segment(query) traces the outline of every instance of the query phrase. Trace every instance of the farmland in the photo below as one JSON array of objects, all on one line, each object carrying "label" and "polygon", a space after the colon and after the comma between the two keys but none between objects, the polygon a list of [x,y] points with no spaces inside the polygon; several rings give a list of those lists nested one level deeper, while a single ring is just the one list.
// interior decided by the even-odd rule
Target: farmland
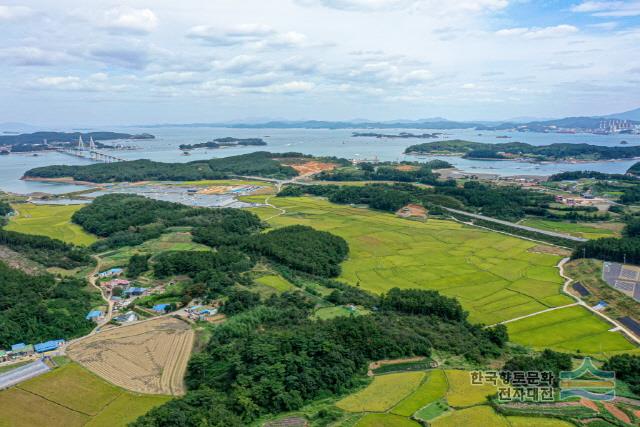
[{"label": "farmland", "polygon": [[435,402],[443,397],[447,391],[448,387],[446,373],[442,370],[433,370],[428,372],[428,378],[409,396],[392,409],[392,413],[405,416],[410,416],[423,407]]},{"label": "farmland", "polygon": [[351,395],[337,403],[338,407],[344,410],[352,412],[383,412],[389,409],[414,391],[421,383],[425,375],[423,372],[411,372],[376,376],[371,384],[361,391]]},{"label": "farmland", "polygon": [[[375,293],[382,293],[393,287],[435,289],[445,295],[457,298],[470,314],[470,321],[491,324],[572,302],[570,298],[561,294],[561,279],[555,266],[560,258],[551,254],[533,252],[534,243],[448,221],[430,219],[425,222],[408,221],[389,214],[342,205],[335,205],[319,198],[272,198],[269,202],[286,210],[286,214],[268,220],[275,227],[296,224],[307,225],[339,235],[348,241],[351,255],[344,263],[340,280]],[[258,211],[257,214],[269,217],[265,211]]]},{"label": "farmland", "polygon": [[590,354],[610,355],[620,352],[633,350],[634,346],[620,334],[609,332],[610,325],[597,317],[585,308],[578,306],[572,306],[534,316],[507,324],[508,330],[513,342],[530,346],[536,349],[551,348],[561,351],[570,352],[580,352]]},{"label": "farmland", "polygon": [[520,222],[519,224],[545,230],[569,234],[578,237],[593,239],[608,237],[619,237],[619,232],[621,224],[606,223],[601,225],[597,224],[585,224],[546,220],[537,218],[528,218]]},{"label": "farmland", "polygon": [[183,377],[193,343],[194,333],[187,324],[177,319],[165,317],[103,332],[86,338],[69,346],[67,352],[71,358],[106,380],[123,388],[140,393],[180,395],[184,393]]},{"label": "farmland", "polygon": [[80,209],[83,205],[49,205],[20,204],[12,206],[19,214],[13,217],[5,229],[28,234],[41,235],[79,245],[89,245],[97,240],[97,237],[86,232],[78,225],[71,223],[71,217],[73,213]]},{"label": "farmland", "polygon": [[42,376],[35,378],[10,389],[0,392],[0,427],[27,427],[45,425],[53,427],[78,427],[82,426],[101,427],[123,427],[152,408],[165,402],[170,398],[166,396],[143,396],[127,392],[104,381],[75,363],[71,363],[56,369]]}]

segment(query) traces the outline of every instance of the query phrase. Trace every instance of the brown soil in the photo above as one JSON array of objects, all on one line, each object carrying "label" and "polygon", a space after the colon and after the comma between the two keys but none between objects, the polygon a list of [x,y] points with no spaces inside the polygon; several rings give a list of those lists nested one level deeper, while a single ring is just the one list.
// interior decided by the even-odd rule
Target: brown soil
[{"label": "brown soil", "polygon": [[336,165],[331,163],[325,163],[314,161],[298,164],[292,164],[291,167],[295,169],[301,176],[309,176],[314,175],[320,172],[328,170],[332,170],[336,168]]},{"label": "brown soil", "polygon": [[80,340],[70,345],[67,350],[69,357],[108,381],[123,388],[140,393],[182,395],[185,391],[183,378],[194,341],[194,332],[186,322],[170,317],[163,317],[103,331]]},{"label": "brown soil", "polygon": [[89,186],[99,186],[101,185],[92,182],[84,181],[77,181],[70,177],[56,178],[50,178],[28,177],[25,176],[20,179],[28,181],[49,182],[64,183],[71,184]]},{"label": "brown soil", "polygon": [[631,423],[631,421],[628,415],[610,402],[603,402],[604,407],[608,410],[607,411],[621,421],[625,423]]},{"label": "brown soil", "polygon": [[418,167],[417,166],[407,165],[400,165],[396,167],[397,170],[402,171],[413,171],[418,169]]},{"label": "brown soil", "polygon": [[43,266],[29,259],[5,246],[0,246],[0,260],[6,263],[9,267],[21,270],[30,275],[35,275],[44,273],[46,270]]},{"label": "brown soil", "polygon": [[419,205],[409,204],[396,212],[396,216],[397,215],[403,218],[418,218],[425,219],[427,216],[427,212],[425,208]]},{"label": "brown soil", "polygon": [[565,257],[570,255],[572,253],[568,250],[563,248],[553,246],[543,245],[536,245],[528,250],[528,252],[547,254],[555,255]]},{"label": "brown soil", "polygon": [[599,413],[600,411],[599,407],[596,404],[596,403],[591,400],[583,398],[580,399],[580,404]]}]

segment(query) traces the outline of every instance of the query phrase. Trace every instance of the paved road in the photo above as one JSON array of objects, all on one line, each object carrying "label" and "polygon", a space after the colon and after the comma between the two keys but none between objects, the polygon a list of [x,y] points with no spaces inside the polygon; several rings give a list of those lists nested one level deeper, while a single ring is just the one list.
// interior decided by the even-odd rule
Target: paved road
[{"label": "paved road", "polygon": [[468,216],[474,218],[488,221],[504,225],[511,227],[555,237],[561,238],[578,242],[586,242],[588,239],[581,238],[566,234],[543,230],[510,222],[497,219],[494,218],[455,209],[445,207],[441,207],[450,212]]},{"label": "paved road", "polygon": [[45,373],[52,369],[41,360],[36,361],[7,372],[0,374],[0,390],[3,389],[8,388],[17,384]]}]

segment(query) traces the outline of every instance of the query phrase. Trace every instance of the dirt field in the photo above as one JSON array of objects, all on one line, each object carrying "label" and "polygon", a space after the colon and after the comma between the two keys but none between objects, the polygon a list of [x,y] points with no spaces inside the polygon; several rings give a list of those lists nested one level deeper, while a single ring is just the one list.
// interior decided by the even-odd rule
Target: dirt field
[{"label": "dirt field", "polygon": [[418,167],[417,166],[409,165],[400,165],[396,167],[397,170],[402,171],[413,171],[418,169]]},{"label": "dirt field", "polygon": [[406,218],[416,218],[425,219],[427,216],[427,212],[425,208],[419,205],[410,204],[395,212],[399,217]]},{"label": "dirt field", "polygon": [[185,393],[183,378],[194,340],[194,333],[186,323],[173,318],[165,317],[149,321],[105,331],[68,346],[67,353],[71,358],[108,381],[123,388],[140,393],[180,395]]},{"label": "dirt field", "polygon": [[289,165],[294,169],[302,176],[310,176],[326,170],[331,170],[335,169],[336,165],[331,163],[325,163],[313,161],[300,164],[295,164]]}]

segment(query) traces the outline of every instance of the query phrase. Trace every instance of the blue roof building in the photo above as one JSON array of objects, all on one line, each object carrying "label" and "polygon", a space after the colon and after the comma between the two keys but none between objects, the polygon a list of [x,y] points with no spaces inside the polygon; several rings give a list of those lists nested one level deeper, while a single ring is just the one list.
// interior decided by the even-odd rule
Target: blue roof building
[{"label": "blue roof building", "polygon": [[11,351],[14,352],[18,352],[25,349],[26,345],[25,343],[19,343],[11,346]]},{"label": "blue roof building", "polygon": [[122,274],[125,271],[121,268],[112,268],[112,269],[99,273],[99,277],[108,277]]},{"label": "blue roof building", "polygon": [[143,294],[146,290],[145,288],[139,287],[131,287],[123,291],[124,294],[131,295],[139,295]]},{"label": "blue roof building", "polygon": [[34,347],[36,352],[41,353],[49,351],[55,350],[62,345],[65,341],[61,339],[57,339],[59,340],[53,340],[42,343],[36,344]]},{"label": "blue roof building", "polygon": [[98,310],[93,310],[89,312],[86,317],[86,320],[94,320],[101,317],[103,314],[103,312]]},{"label": "blue roof building", "polygon": [[170,304],[166,304],[166,303],[164,304],[158,304],[154,306],[153,306],[152,310],[158,312],[165,312],[167,307],[169,307]]}]

